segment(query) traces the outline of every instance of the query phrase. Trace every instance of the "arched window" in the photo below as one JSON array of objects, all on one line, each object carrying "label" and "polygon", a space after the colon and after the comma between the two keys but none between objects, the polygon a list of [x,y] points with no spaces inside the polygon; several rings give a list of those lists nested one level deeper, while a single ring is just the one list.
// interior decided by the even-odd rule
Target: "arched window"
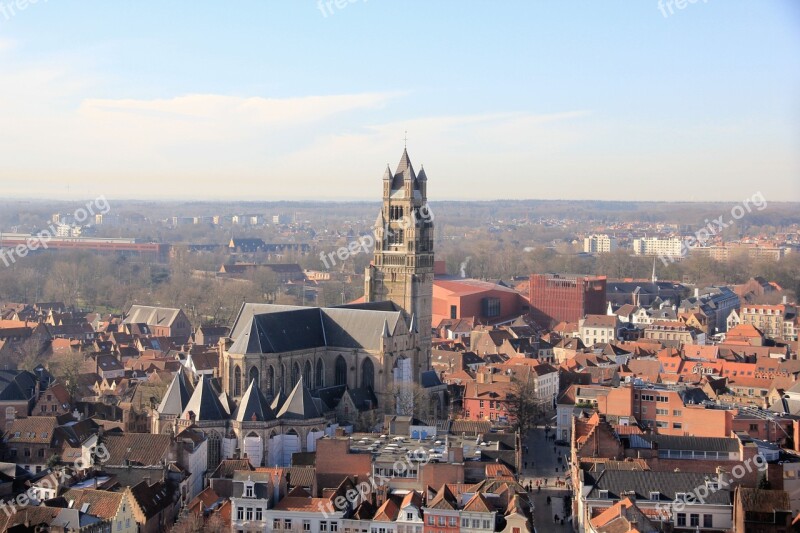
[{"label": "arched window", "polygon": [[234,371],[234,385],[233,383],[234,395],[235,397],[241,396],[242,390],[241,391],[242,381],[242,374],[241,370],[239,366],[235,366]]},{"label": "arched window", "polygon": [[259,378],[259,371],[257,367],[256,366],[252,366],[249,372],[248,387],[250,382],[255,381],[257,387],[260,387]]},{"label": "arched window", "polygon": [[335,385],[347,385],[347,365],[343,357],[339,355],[336,360],[335,365]]},{"label": "arched window", "polygon": [[292,367],[291,386],[292,390],[300,379],[300,366],[298,362],[295,362]]},{"label": "arched window", "polygon": [[286,386],[286,381],[288,377],[287,373],[286,366],[283,362],[281,365],[280,383],[279,383],[281,388],[283,392],[286,392],[287,387]]},{"label": "arched window", "polygon": [[220,462],[221,454],[221,437],[215,432],[211,432],[208,438],[207,461],[208,470],[212,471],[216,469]]},{"label": "arched window", "polygon": [[320,388],[324,387],[324,368],[323,363],[321,358],[317,360],[316,367],[315,377],[316,379],[315,384],[316,382],[316,388]]},{"label": "arched window", "polygon": [[267,373],[267,381],[266,385],[268,394],[274,394],[275,376],[273,367],[269,366]]},{"label": "arched window", "polygon": [[374,366],[370,358],[368,358],[363,361],[361,371],[361,387],[367,389],[374,389]]},{"label": "arched window", "polygon": [[313,388],[312,373],[312,367],[310,361],[306,361],[303,370],[303,374],[304,386],[309,388]]}]

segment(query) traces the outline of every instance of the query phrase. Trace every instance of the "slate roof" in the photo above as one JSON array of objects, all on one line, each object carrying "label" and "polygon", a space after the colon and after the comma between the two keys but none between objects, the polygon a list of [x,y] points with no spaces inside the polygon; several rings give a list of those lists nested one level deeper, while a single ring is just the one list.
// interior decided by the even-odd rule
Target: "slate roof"
[{"label": "slate roof", "polygon": [[125,317],[123,321],[124,324],[134,324],[143,323],[152,326],[170,326],[180,313],[180,309],[137,305],[132,305]]},{"label": "slate roof", "polygon": [[254,379],[245,392],[235,413],[234,417],[238,422],[259,421],[267,421],[276,419],[275,414],[266,398],[256,384]]},{"label": "slate roof", "polygon": [[280,419],[297,419],[304,420],[322,417],[308,388],[304,384],[303,378],[301,376],[298,382],[283,404],[276,416]]},{"label": "slate roof", "polygon": [[0,401],[26,401],[33,397],[35,390],[37,378],[31,372],[15,370],[0,370]]},{"label": "slate roof", "polygon": [[651,434],[641,436],[641,438],[650,442],[658,444],[658,449],[671,450],[683,450],[706,451],[729,452],[739,452],[739,443],[738,438],[681,436]]},{"label": "slate roof", "polygon": [[228,352],[238,354],[261,353],[277,353],[323,347],[379,349],[384,323],[388,323],[390,333],[394,334],[402,317],[402,311],[375,310],[371,305],[330,308],[317,308],[261,304],[244,304],[232,328],[231,338],[234,342]]},{"label": "slate roof", "polygon": [[436,371],[430,370],[422,373],[420,377],[420,383],[423,388],[429,388],[438,386],[443,385]]},{"label": "slate roof", "polygon": [[[717,481],[716,476],[711,473],[658,471],[618,470],[606,470],[598,475],[586,472],[586,485],[593,486],[585,498],[590,499],[600,499],[599,490],[608,490],[608,498],[616,500],[624,498],[627,491],[634,491],[637,500],[649,500],[651,492],[659,492],[661,500],[674,501],[676,493],[681,492],[687,493],[700,486],[705,486],[707,479],[711,481]],[[705,499],[707,503],[719,505],[730,505],[729,494],[725,491],[709,491],[709,495]]]},{"label": "slate roof", "polygon": [[216,391],[214,390],[211,379],[202,374],[200,380],[181,416],[185,417],[189,412],[193,413],[196,421],[228,420],[229,414],[221,402]]}]

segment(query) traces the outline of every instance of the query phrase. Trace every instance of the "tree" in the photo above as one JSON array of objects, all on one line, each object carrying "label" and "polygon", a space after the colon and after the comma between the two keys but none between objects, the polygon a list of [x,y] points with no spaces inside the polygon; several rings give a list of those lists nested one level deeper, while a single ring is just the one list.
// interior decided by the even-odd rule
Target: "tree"
[{"label": "tree", "polygon": [[393,414],[405,416],[411,416],[423,420],[428,419],[433,415],[432,402],[433,400],[427,390],[418,384],[414,383],[396,382],[392,381],[384,394],[384,412],[387,414]]},{"label": "tree", "polygon": [[532,428],[536,420],[543,414],[544,410],[542,403],[537,397],[535,388],[531,380],[526,377],[522,378],[514,375],[511,380],[511,391],[508,395],[508,409],[510,417],[512,418],[515,429],[524,435],[528,430]]},{"label": "tree", "polygon": [[59,380],[64,385],[73,401],[77,400],[77,395],[79,391],[79,377],[82,372],[82,368],[84,361],[84,355],[80,352],[71,352],[50,360],[50,373]]}]

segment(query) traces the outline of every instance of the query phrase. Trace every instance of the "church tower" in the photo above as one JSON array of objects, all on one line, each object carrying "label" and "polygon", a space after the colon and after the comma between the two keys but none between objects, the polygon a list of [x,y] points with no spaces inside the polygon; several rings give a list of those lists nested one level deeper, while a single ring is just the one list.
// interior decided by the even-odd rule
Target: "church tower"
[{"label": "church tower", "polygon": [[383,203],[374,227],[375,245],[373,261],[365,270],[365,302],[392,301],[408,315],[412,329],[418,331],[420,344],[413,380],[418,382],[420,372],[430,369],[432,305],[432,292],[434,272],[433,233],[433,215],[427,204],[427,178],[423,168],[416,174],[405,148],[396,171],[392,173],[388,165],[383,177]]}]

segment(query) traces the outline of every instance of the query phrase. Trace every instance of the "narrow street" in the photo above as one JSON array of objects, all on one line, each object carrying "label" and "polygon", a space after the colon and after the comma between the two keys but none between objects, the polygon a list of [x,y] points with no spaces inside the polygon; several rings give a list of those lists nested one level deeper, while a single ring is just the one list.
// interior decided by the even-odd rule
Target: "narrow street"
[{"label": "narrow street", "polygon": [[[564,482],[567,471],[566,460],[569,454],[569,448],[565,446],[556,446],[553,440],[547,440],[543,425],[530,430],[523,443],[528,448],[523,450],[523,466],[520,478],[526,486],[530,481],[532,488],[531,499],[534,504],[534,523],[537,533],[546,532],[569,532],[573,531],[566,502],[569,495],[569,487],[564,485],[556,487],[556,482]],[[555,514],[560,518],[558,523],[554,523]],[[537,481],[542,485],[541,491],[537,489]],[[551,430],[548,435],[553,436],[555,431]],[[549,496],[550,504],[546,503]],[[556,458],[560,456],[561,462]],[[559,523],[564,519],[564,524]]]}]

